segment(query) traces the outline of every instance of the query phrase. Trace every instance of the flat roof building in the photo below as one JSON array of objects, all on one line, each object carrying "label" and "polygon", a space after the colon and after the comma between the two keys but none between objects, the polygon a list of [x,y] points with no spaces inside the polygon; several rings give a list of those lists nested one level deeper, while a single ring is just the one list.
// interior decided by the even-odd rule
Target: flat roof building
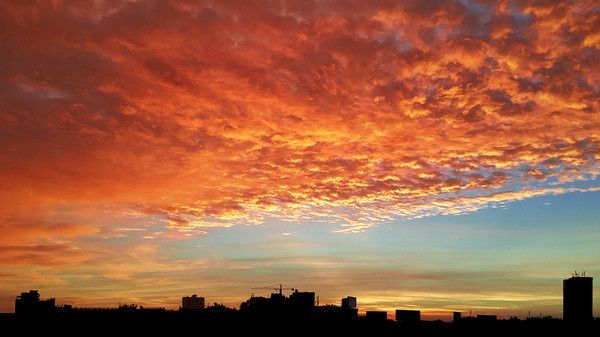
[{"label": "flat roof building", "polygon": [[563,319],[566,321],[589,321],[593,319],[593,278],[591,277],[579,276],[576,272],[573,277],[563,280]]},{"label": "flat roof building", "polygon": [[396,310],[395,314],[395,318],[397,322],[406,323],[412,323],[419,322],[420,320],[420,311],[418,310]]},{"label": "flat roof building", "polygon": [[387,312],[385,311],[366,311],[366,318],[369,320],[383,321],[387,320]]},{"label": "flat roof building", "polygon": [[315,307],[315,292],[302,292],[295,290],[289,297],[288,301],[290,305],[301,308],[309,309]]},{"label": "flat roof building", "polygon": [[342,298],[341,303],[341,307],[344,308],[349,309],[353,309],[357,308],[357,298],[352,296],[348,296],[344,298]]}]

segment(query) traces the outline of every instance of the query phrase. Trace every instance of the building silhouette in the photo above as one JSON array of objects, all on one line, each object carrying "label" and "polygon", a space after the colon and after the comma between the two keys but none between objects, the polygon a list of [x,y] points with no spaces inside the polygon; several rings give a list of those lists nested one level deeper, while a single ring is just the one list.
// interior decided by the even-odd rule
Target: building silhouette
[{"label": "building silhouette", "polygon": [[396,310],[395,315],[395,319],[397,322],[404,323],[415,323],[420,321],[420,311],[418,310]]},{"label": "building silhouette", "polygon": [[386,321],[387,319],[387,312],[385,311],[366,311],[366,318],[367,320],[378,321]]},{"label": "building silhouette", "polygon": [[566,321],[576,322],[587,321],[591,321],[593,318],[593,277],[586,277],[584,273],[581,277],[576,272],[573,277],[563,280],[563,319]]},{"label": "building silhouette", "polygon": [[497,319],[497,315],[481,314],[479,315],[477,315],[476,318],[479,321],[496,321]]},{"label": "building silhouette", "polygon": [[55,310],[55,299],[53,298],[48,299],[44,300],[40,300],[40,296],[38,290],[31,290],[28,292],[24,292],[17,296],[15,302],[15,314],[18,316],[27,316],[32,317],[45,315]]},{"label": "building silhouette", "polygon": [[288,298],[289,304],[297,308],[312,309],[315,305],[315,292],[302,292],[295,290]]},{"label": "building silhouette", "polygon": [[301,292],[296,290],[288,297],[279,292],[271,293],[270,297],[253,296],[246,301],[240,304],[240,310],[242,311],[252,313],[260,313],[274,315],[280,315],[304,313],[311,312],[315,307],[315,292]]},{"label": "building silhouette", "polygon": [[341,303],[341,307],[345,309],[356,309],[357,307],[357,301],[356,297],[350,296],[346,296],[348,297],[342,298]]},{"label": "building silhouette", "polygon": [[197,294],[193,294],[192,296],[188,296],[182,297],[182,309],[185,310],[193,310],[204,309],[205,307],[205,299],[206,298],[197,296]]},{"label": "building silhouette", "polygon": [[453,312],[453,322],[457,322],[461,320],[462,317],[461,312]]}]

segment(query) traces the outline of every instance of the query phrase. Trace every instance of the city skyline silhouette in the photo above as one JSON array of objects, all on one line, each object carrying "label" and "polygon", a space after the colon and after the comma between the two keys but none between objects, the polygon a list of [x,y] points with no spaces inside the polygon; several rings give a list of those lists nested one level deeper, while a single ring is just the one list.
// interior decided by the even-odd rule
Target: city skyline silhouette
[{"label": "city skyline silhouette", "polygon": [[[359,303],[357,297],[349,296],[340,299],[339,305],[319,305],[319,298],[314,292],[285,287],[281,284],[277,287],[256,287],[252,290],[267,290],[274,291],[267,297],[252,295],[236,309],[227,307],[217,303],[206,305],[204,297],[196,294],[182,297],[179,311],[162,308],[150,308],[135,304],[120,304],[115,308],[80,308],[67,304],[57,305],[54,298],[42,299],[37,289],[21,293],[15,300],[15,315],[0,314],[0,329],[5,332],[28,332],[60,333],[64,335],[81,334],[83,329],[90,326],[99,327],[96,331],[110,334],[160,332],[195,333],[204,332],[231,335],[247,334],[304,336],[309,335],[330,335],[359,336],[367,334],[386,336],[410,335],[415,336],[431,336],[448,335],[475,336],[483,334],[494,336],[526,336],[600,331],[600,318],[593,316],[593,278],[576,272],[571,277],[563,281],[563,300],[564,316],[563,320],[547,316],[520,318],[499,319],[496,315],[489,314],[465,315],[459,311],[454,311],[452,322],[422,320],[420,309],[396,309],[391,318],[388,312],[379,310],[368,310],[359,315]],[[288,296],[284,290],[290,291]]]},{"label": "city skyline silhouette", "polygon": [[[0,0],[0,316],[12,324],[30,326],[14,314],[17,307],[40,296],[54,301],[32,305],[55,308],[48,321],[58,325],[81,318],[74,326],[84,326],[84,320],[153,320],[162,329],[175,323],[260,328],[264,314],[252,314],[257,306],[278,317],[289,311],[296,325],[312,329],[322,325],[335,330],[335,318],[350,323],[343,329],[366,332],[378,325],[382,336],[414,328],[425,334],[455,334],[478,325],[502,329],[567,329],[571,317],[600,316],[600,292],[592,280],[600,275],[600,1],[478,0],[255,0],[24,1]],[[339,309],[343,298],[348,308],[357,300],[357,315]],[[463,323],[451,325],[460,314]]]},{"label": "city skyline silhouette", "polygon": [[[221,303],[214,302],[212,307],[219,307],[229,310],[261,313],[263,311],[270,312],[275,308],[291,307],[293,311],[304,311],[314,308],[336,308],[347,311],[347,315],[356,318],[363,315],[367,320],[371,316],[385,319],[389,319],[390,314],[386,311],[361,309],[355,296],[348,296],[341,298],[338,305],[327,303],[320,306],[318,293],[303,291],[280,284],[275,286],[261,287],[253,287],[250,298],[233,308],[229,308]],[[563,306],[562,319],[566,321],[591,321],[597,319],[593,313],[593,277],[587,276],[585,271],[579,273],[575,271],[570,278],[563,280],[562,298]],[[31,290],[21,293],[15,300],[15,314],[22,317],[42,315],[58,310],[68,311],[76,307],[71,304],[64,304],[57,306],[55,298],[41,299],[38,290]],[[206,298],[195,293],[190,296],[186,295],[181,298],[181,303],[178,307],[179,311],[196,311],[210,308],[211,304],[206,302]],[[399,322],[406,321],[416,322],[421,321],[421,308],[406,308],[401,306],[395,309],[395,320]],[[488,313],[481,314],[477,312],[473,316],[473,309],[468,309],[468,316],[463,316],[466,312],[458,310],[448,313],[452,315],[452,321],[471,318],[496,320],[499,315]],[[149,309],[142,304],[128,303],[119,302],[117,310],[126,309]],[[94,307],[88,308],[82,307],[83,310],[114,310],[114,307]],[[506,318],[514,319],[525,318],[535,318],[529,310],[526,317],[515,315]],[[255,295],[255,291],[263,292],[269,290],[270,296]],[[540,312],[538,318],[551,319],[552,315],[544,315]],[[151,310],[167,310],[163,307],[151,307]]]}]

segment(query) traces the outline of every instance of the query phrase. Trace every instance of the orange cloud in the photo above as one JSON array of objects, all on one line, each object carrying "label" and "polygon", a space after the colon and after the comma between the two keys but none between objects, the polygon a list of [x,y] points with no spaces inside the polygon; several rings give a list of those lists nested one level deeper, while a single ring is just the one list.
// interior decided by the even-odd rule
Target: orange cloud
[{"label": "orange cloud", "polygon": [[94,255],[90,253],[82,251],[76,247],[67,245],[53,244],[55,245],[22,245],[0,246],[0,251],[1,255],[0,260],[0,265],[18,265],[22,264],[29,265],[52,266],[71,264],[76,264],[91,259]]},{"label": "orange cloud", "polygon": [[[0,30],[4,32],[1,44],[0,176],[6,207],[1,208],[6,229],[29,227],[5,242],[9,244],[23,236],[72,236],[92,233],[83,228],[44,221],[65,214],[64,205],[110,205],[111,212],[123,211],[164,221],[168,233],[145,236],[177,239],[204,234],[213,227],[261,223],[266,217],[339,223],[339,232],[359,232],[390,219],[469,211],[532,193],[545,183],[584,180],[598,175],[600,152],[600,70],[597,33],[600,18],[594,1],[570,3],[477,3],[412,1],[378,6],[358,2],[286,2],[270,6],[215,2],[209,3],[146,1],[96,4],[92,7],[75,4],[2,3]],[[34,210],[43,225],[16,225]]]}]

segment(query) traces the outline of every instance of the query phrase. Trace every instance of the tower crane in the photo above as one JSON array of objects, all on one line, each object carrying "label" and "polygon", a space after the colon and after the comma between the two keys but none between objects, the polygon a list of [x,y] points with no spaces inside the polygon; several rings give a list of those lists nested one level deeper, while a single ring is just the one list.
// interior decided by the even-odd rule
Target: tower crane
[{"label": "tower crane", "polygon": [[293,288],[285,287],[284,288],[282,284],[279,284],[278,287],[273,286],[269,287],[254,287],[250,289],[253,290],[274,290],[280,294],[278,295],[283,295],[283,290],[289,290],[293,291],[297,289]]}]

